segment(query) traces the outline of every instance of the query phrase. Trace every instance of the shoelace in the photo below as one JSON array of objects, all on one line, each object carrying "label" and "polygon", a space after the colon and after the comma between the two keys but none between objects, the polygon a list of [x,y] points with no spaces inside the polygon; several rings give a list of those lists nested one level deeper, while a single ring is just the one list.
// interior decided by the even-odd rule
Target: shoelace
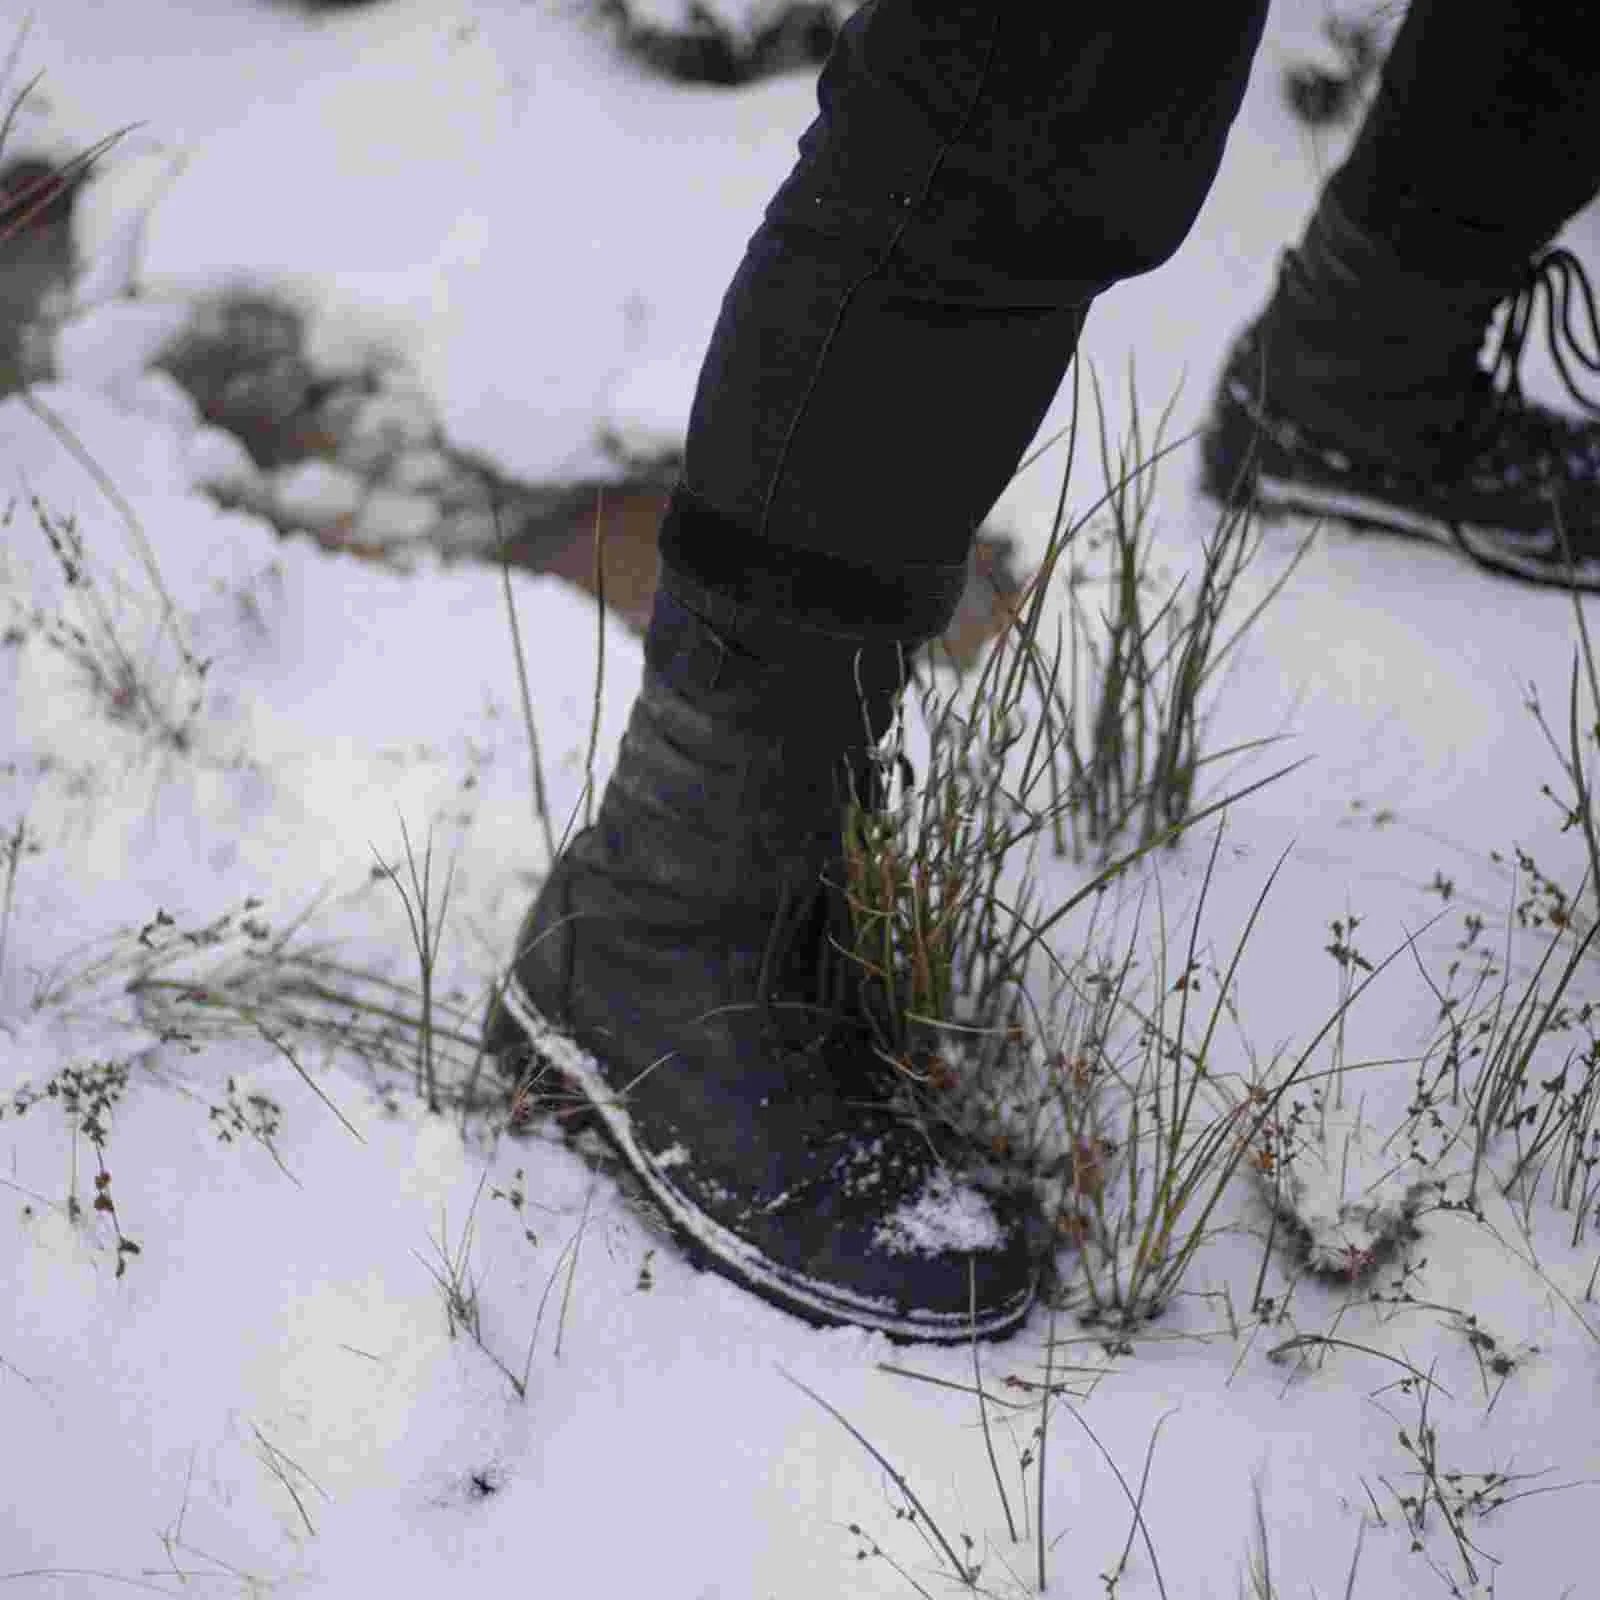
[{"label": "shoelace", "polygon": [[[1523,355],[1535,324],[1541,292],[1544,296],[1547,343],[1551,358],[1570,396],[1584,410],[1600,416],[1600,401],[1584,394],[1568,368],[1569,357],[1595,375],[1600,375],[1600,309],[1581,262],[1570,250],[1556,246],[1531,262],[1520,286],[1510,301],[1489,375],[1498,386],[1503,382],[1505,395],[1517,406],[1525,403],[1519,374]],[[1573,321],[1575,308],[1585,312],[1594,355],[1583,349]]]}]

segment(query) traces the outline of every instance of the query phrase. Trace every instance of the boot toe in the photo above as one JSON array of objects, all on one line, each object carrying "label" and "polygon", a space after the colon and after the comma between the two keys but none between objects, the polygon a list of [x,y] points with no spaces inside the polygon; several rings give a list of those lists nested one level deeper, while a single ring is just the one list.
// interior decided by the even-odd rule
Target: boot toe
[{"label": "boot toe", "polygon": [[918,1132],[885,1106],[864,1106],[815,1090],[790,1097],[729,1095],[713,1116],[702,1079],[689,1079],[691,1065],[669,1062],[620,1093],[595,1055],[530,1009],[513,984],[506,999],[534,1053],[593,1115],[600,1131],[644,1188],[694,1262],[731,1279],[771,1303],[814,1324],[872,1327],[901,1342],[954,1342],[1005,1337],[1022,1326],[1035,1296],[1039,1276],[1031,1206],[1019,1195],[980,1185],[972,1175],[940,1162]]}]

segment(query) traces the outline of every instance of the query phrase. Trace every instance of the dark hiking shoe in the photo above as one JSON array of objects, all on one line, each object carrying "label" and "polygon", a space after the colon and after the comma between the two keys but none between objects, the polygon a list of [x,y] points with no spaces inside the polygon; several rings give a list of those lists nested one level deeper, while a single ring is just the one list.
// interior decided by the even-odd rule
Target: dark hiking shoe
[{"label": "dark hiking shoe", "polygon": [[822,879],[840,848],[836,769],[847,740],[818,704],[806,734],[776,736],[739,726],[727,703],[677,688],[649,664],[594,826],[579,833],[557,861],[520,930],[503,996],[486,1020],[486,1045],[506,1075],[549,1089],[552,1078],[577,1097],[673,1227],[692,1259],[812,1323],[863,1325],[902,1340],[952,1341],[1009,1334],[1023,1323],[1035,1293],[1031,1210],[1021,1198],[978,1183],[955,1152],[941,1150],[897,1112],[895,1073],[875,1056],[860,1025],[850,965],[837,946],[848,938],[846,907]]},{"label": "dark hiking shoe", "polygon": [[[1338,328],[1295,307],[1292,252],[1272,306],[1236,341],[1223,370],[1203,444],[1203,489],[1223,504],[1252,506],[1260,512],[1326,516],[1354,526],[1435,541],[1498,573],[1546,584],[1600,589],[1600,424],[1568,418],[1525,399],[1517,374],[1541,287],[1552,356],[1574,399],[1593,410],[1567,369],[1569,358],[1600,372],[1600,362],[1578,348],[1571,321],[1575,304],[1585,309],[1592,338],[1600,345],[1594,298],[1576,258],[1557,249],[1527,268],[1519,289],[1466,311],[1454,349],[1424,370],[1407,369],[1433,329],[1423,317],[1408,352],[1397,329],[1368,348],[1359,316]],[[1499,351],[1489,371],[1478,366],[1478,350],[1497,303],[1510,300]],[[1557,331],[1574,345],[1563,354]]]}]

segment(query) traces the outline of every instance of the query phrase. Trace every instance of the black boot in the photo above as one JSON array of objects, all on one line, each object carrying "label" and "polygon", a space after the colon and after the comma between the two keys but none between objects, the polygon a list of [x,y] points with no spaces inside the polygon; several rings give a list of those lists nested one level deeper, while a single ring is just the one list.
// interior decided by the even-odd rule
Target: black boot
[{"label": "black boot", "polygon": [[[1440,542],[1491,570],[1544,583],[1600,588],[1600,426],[1535,405],[1523,395],[1517,374],[1541,294],[1546,298],[1550,349],[1573,400],[1593,412],[1568,363],[1600,371],[1600,354],[1583,350],[1600,340],[1595,303],[1580,264],[1565,250],[1550,250],[1533,261],[1478,253],[1447,278],[1402,263],[1383,239],[1365,233],[1325,194],[1299,247],[1284,253],[1275,293],[1261,316],[1243,332],[1227,358],[1203,444],[1204,488],[1219,501],[1252,504],[1264,512],[1289,511]],[[1501,305],[1507,307],[1497,352],[1486,368],[1478,357]]]},{"label": "black boot", "polygon": [[840,852],[842,804],[872,742],[886,730],[904,666],[898,649],[812,634],[806,652],[774,663],[739,652],[662,588],[646,640],[646,673],[594,826],[579,833],[556,863],[521,928],[503,998],[487,1020],[486,1044],[509,1076],[553,1076],[585,1102],[695,1259],[815,1324],[856,1323],[908,1341],[1004,1336],[1022,1324],[1035,1292],[1031,1212],[1020,1199],[984,1189],[893,1109],[893,1071],[872,1052],[853,1003],[846,906],[823,881]]}]

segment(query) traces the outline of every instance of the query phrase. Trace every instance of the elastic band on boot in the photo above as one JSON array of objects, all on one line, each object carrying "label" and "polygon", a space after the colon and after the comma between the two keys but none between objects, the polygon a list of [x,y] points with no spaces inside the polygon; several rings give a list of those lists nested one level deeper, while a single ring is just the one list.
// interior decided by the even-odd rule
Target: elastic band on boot
[{"label": "elastic band on boot", "polygon": [[967,577],[966,564],[905,563],[894,567],[862,566],[825,554],[764,539],[699,498],[680,482],[674,490],[658,537],[663,579],[685,605],[707,619],[728,638],[737,639],[766,619],[779,619],[797,630],[815,630],[823,641],[841,637],[903,644],[910,649],[942,633],[957,612]]}]

